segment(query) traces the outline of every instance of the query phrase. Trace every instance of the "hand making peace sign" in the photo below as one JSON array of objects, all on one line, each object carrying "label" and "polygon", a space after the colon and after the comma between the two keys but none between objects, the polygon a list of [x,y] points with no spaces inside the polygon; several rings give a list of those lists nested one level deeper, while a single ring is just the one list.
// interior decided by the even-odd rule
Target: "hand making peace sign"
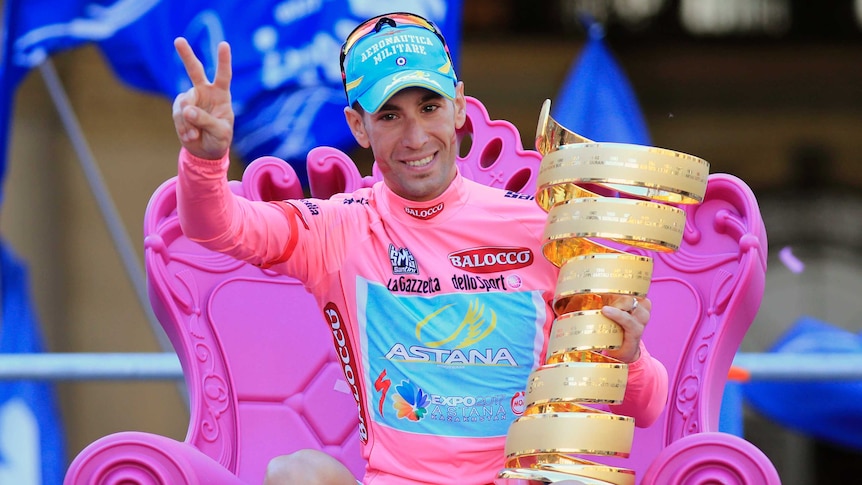
[{"label": "hand making peace sign", "polygon": [[175,48],[183,63],[193,87],[175,98],[172,109],[172,115],[178,136],[183,146],[192,154],[200,158],[215,160],[224,157],[228,151],[232,142],[234,118],[231,102],[230,84],[232,75],[230,46],[224,41],[218,44],[217,66],[215,78],[212,83],[207,79],[204,67],[185,38],[179,37],[174,42]]}]

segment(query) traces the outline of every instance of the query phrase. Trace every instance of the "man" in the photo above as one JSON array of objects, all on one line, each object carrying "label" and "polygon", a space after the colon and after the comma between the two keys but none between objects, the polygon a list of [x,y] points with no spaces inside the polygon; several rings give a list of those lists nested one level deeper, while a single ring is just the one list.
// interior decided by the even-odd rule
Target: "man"
[{"label": "man", "polygon": [[[344,330],[333,335],[338,353],[350,362],[351,381],[356,383],[362,452],[368,463],[364,484],[489,484],[504,465],[503,448],[506,431],[521,410],[512,401],[524,389],[529,373],[544,361],[547,337],[554,316],[551,305],[558,270],[542,257],[541,237],[547,215],[531,200],[466,180],[457,172],[457,131],[466,121],[464,83],[457,81],[445,42],[432,24],[413,14],[393,13],[366,20],[346,39],[341,56],[347,100],[345,118],[359,145],[371,149],[384,180],[373,187],[323,200],[253,202],[231,195],[226,178],[233,120],[230,99],[230,49],[224,42],[219,47],[215,81],[208,82],[202,65],[183,38],[174,43],[194,86],[174,100],[173,119],[183,147],[179,161],[178,206],[183,230],[190,239],[253,264],[283,272],[301,280],[318,301],[326,318]],[[652,306],[647,298],[635,303],[626,296],[601,310],[624,329],[624,345],[608,354],[631,365],[625,401],[613,411],[635,417],[637,425],[648,426],[660,413],[666,400],[667,376],[664,368],[647,353],[640,340]],[[354,484],[356,479],[337,460],[317,451],[304,451],[272,460],[267,471],[267,483]]]}]

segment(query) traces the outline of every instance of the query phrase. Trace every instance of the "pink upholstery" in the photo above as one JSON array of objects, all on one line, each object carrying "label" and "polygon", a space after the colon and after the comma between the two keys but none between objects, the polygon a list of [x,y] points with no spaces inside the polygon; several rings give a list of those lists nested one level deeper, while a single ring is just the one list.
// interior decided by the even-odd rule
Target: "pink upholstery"
[{"label": "pink upholstery", "polygon": [[[153,434],[125,432],[98,439],[79,454],[67,472],[65,484],[166,484],[261,483],[269,458],[304,448],[324,449],[344,461],[358,477],[364,473],[364,461],[359,457],[355,401],[332,350],[332,340],[314,300],[298,282],[207,250],[183,237],[176,214],[176,184],[173,178],[160,186],[151,199],[145,215],[145,261],[152,306],[179,356],[189,392],[191,420],[183,443]],[[233,183],[233,191],[252,199],[283,199],[303,196],[296,175],[287,163],[270,157],[259,159],[248,168],[241,183]]]},{"label": "pink upholstery", "polygon": [[[335,357],[328,328],[312,297],[294,280],[212,253],[182,237],[176,214],[175,180],[166,181],[153,195],[145,215],[145,259],[152,305],[178,353],[189,390],[191,419],[184,442],[144,432],[123,432],[103,437],[84,449],[70,465],[65,484],[259,484],[269,458],[303,448],[323,449],[344,461],[358,478],[362,476],[364,464],[357,451],[356,404]],[[651,295],[655,309],[645,337],[651,353],[667,365],[671,383],[668,407],[654,427],[637,430],[631,458],[616,463],[636,470],[639,483],[669,485],[712,483],[779,484],[778,476],[768,459],[750,443],[731,435],[717,432],[720,399],[731,361],[761,302],[766,265],[766,237],[755,198],[744,183],[729,175],[711,175],[705,203],[689,209],[684,244],[674,255],[656,255]],[[517,130],[507,122],[490,120],[483,105],[469,98],[467,124],[458,136],[473,143],[458,162],[463,174],[480,182],[530,194],[534,191],[540,158],[536,152],[523,150]],[[379,178],[379,173],[363,178],[346,154],[330,148],[318,148],[308,155],[311,191],[318,198],[368,185]],[[302,197],[297,179],[289,165],[269,156],[250,163],[241,182],[232,182],[234,191],[251,199],[268,200]]]}]

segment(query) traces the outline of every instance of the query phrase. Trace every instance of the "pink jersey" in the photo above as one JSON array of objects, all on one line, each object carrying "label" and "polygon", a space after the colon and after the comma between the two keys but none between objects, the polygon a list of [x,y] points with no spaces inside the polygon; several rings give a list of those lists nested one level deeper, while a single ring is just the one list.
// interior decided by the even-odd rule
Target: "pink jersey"
[{"label": "pink jersey", "polygon": [[[273,203],[250,202],[231,194],[225,180],[227,161],[204,161],[183,152],[180,158],[178,199],[181,221],[187,236],[211,248],[298,278],[316,298],[332,331],[345,375],[357,399],[362,451],[369,464],[364,483],[371,485],[441,483],[441,477],[456,477],[459,484],[489,484],[504,465],[503,446],[510,423],[524,411],[523,392],[530,372],[542,362],[553,313],[550,307],[558,271],[541,254],[541,238],[547,216],[530,196],[489,188],[459,176],[439,198],[418,204],[398,197],[382,183],[328,200],[310,199]],[[642,348],[642,357],[630,366],[630,379],[625,402],[614,411],[633,416],[646,426],[660,414],[666,394],[667,377],[662,366]]]}]

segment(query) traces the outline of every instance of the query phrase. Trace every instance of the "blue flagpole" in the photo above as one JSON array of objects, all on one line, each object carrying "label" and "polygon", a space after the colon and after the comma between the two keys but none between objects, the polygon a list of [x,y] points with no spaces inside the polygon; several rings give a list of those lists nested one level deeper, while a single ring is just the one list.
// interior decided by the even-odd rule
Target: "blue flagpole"
[{"label": "blue flagpole", "polygon": [[146,285],[146,277],[127,233],[100,172],[70,103],[52,63],[49,59],[38,67],[78,157],[81,166],[113,241],[132,284],[139,302],[156,337],[162,351],[172,351],[173,347],[154,314],[150,305]]}]

